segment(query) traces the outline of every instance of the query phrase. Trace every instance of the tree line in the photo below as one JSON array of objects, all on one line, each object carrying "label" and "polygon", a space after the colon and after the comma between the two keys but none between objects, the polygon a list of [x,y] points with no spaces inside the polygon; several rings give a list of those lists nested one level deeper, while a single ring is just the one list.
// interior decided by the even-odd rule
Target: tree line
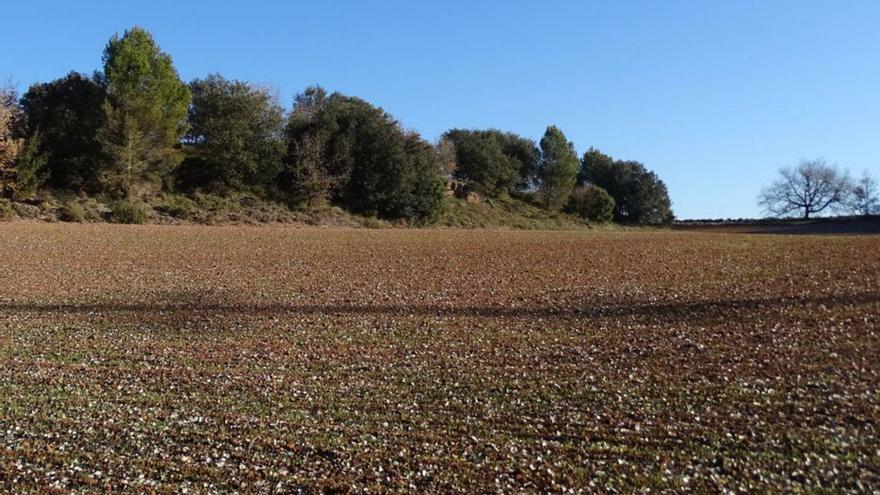
[{"label": "tree line", "polygon": [[90,75],[73,72],[51,82],[34,84],[19,99],[9,89],[0,94],[0,195],[24,201],[43,190],[98,196],[122,203],[140,201],[165,193],[232,195],[243,191],[305,209],[330,204],[361,214],[425,224],[434,221],[442,210],[444,179],[454,178],[492,199],[518,194],[551,211],[566,211],[592,220],[644,225],[671,223],[673,215],[665,183],[639,162],[616,160],[592,148],[580,157],[561,129],[550,125],[539,142],[498,129],[451,129],[435,144],[404,128],[392,115],[362,99],[312,86],[297,96],[289,112],[280,105],[277,96],[268,88],[214,74],[185,84],[174,67],[171,56],[162,51],[148,31],[137,27],[112,37],[104,49],[102,70]]}]

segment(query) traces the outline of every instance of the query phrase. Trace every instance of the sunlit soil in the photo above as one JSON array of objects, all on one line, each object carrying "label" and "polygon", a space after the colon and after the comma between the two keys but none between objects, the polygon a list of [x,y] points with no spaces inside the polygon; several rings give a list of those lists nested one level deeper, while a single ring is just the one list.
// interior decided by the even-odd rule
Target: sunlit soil
[{"label": "sunlit soil", "polygon": [[411,491],[439,492],[664,490],[685,491],[878,490],[880,479],[880,237],[800,237],[674,232],[542,232],[300,229],[287,227],[142,227],[13,223],[0,226],[0,490],[5,491],[208,493],[218,492]]}]

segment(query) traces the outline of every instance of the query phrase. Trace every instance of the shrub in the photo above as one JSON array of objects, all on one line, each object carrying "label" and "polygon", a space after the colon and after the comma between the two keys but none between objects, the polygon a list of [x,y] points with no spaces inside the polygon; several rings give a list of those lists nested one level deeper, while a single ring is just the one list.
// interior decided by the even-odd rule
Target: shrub
[{"label": "shrub", "polygon": [[163,212],[173,217],[180,219],[191,219],[193,218],[198,207],[195,202],[187,197],[179,195],[169,195],[164,198],[164,203],[158,208]]},{"label": "shrub", "polygon": [[36,205],[29,204],[20,202],[12,202],[12,208],[14,212],[18,217],[22,219],[31,220],[40,218],[41,212],[41,207]]},{"label": "shrub", "polygon": [[613,219],[615,206],[615,201],[607,191],[597,186],[583,186],[575,189],[570,196],[567,210],[591,221],[604,222],[608,222]]},{"label": "shrub", "polygon": [[10,220],[15,217],[15,212],[10,201],[4,198],[0,198],[0,221],[5,221]]},{"label": "shrub", "polygon": [[195,193],[193,197],[195,203],[199,208],[213,212],[221,212],[229,207],[228,201],[223,197],[211,194]]},{"label": "shrub", "polygon": [[99,204],[97,200],[93,198],[85,198],[81,205],[84,211],[84,220],[90,222],[100,222],[105,221],[105,217],[102,214],[102,206],[104,205]]},{"label": "shrub", "polygon": [[126,200],[120,200],[112,204],[111,209],[111,220],[113,223],[130,224],[142,224],[146,223],[148,216],[147,207],[142,203],[136,201]]},{"label": "shrub", "polygon": [[66,222],[82,223],[86,217],[85,209],[78,203],[74,201],[67,201],[62,203],[59,209],[58,216],[59,220]]}]

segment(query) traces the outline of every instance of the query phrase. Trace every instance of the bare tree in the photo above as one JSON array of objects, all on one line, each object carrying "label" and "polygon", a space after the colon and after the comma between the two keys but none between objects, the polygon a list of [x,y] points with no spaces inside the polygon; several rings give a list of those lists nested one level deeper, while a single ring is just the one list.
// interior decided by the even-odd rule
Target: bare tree
[{"label": "bare tree", "polygon": [[846,206],[852,187],[849,177],[822,159],[802,161],[796,168],[785,167],[779,171],[780,177],[760,193],[759,204],[768,212],[776,216],[789,216],[797,214],[806,220],[812,215],[829,209],[834,210]]},{"label": "bare tree", "polygon": [[439,159],[440,167],[440,173],[443,178],[450,177],[457,170],[456,153],[455,146],[451,139],[441,138],[435,148]]},{"label": "bare tree", "polygon": [[326,204],[334,188],[341,183],[341,178],[331,175],[324,164],[326,159],[324,147],[324,139],[319,135],[310,134],[302,136],[291,143],[294,160],[292,171],[295,187],[297,201],[304,203],[309,209],[323,206]]},{"label": "bare tree", "polygon": [[867,170],[865,170],[852,189],[851,207],[856,214],[868,216],[871,215],[880,214],[880,196],[878,196],[880,189],[876,178],[871,175]]}]

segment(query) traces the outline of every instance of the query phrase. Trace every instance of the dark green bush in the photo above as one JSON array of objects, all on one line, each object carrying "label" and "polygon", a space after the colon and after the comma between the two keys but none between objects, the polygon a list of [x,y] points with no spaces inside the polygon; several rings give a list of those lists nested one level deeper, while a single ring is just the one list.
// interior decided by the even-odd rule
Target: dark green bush
[{"label": "dark green bush", "polygon": [[86,213],[83,207],[75,201],[70,200],[63,203],[60,207],[58,213],[58,218],[60,221],[67,222],[82,223],[86,217]]},{"label": "dark green bush", "polygon": [[608,192],[597,186],[583,186],[575,188],[572,192],[568,202],[567,210],[589,220],[599,222],[609,222],[614,218],[615,201]]},{"label": "dark green bush", "polygon": [[179,195],[170,195],[165,197],[162,205],[157,208],[161,211],[173,217],[186,220],[193,219],[198,208],[194,201],[185,196]]},{"label": "dark green bush", "polygon": [[11,220],[15,216],[15,212],[10,201],[4,198],[0,198],[0,221]]},{"label": "dark green bush", "polygon": [[148,216],[147,206],[140,202],[129,200],[120,200],[112,204],[111,209],[111,220],[113,223],[130,224],[142,224],[146,223]]},{"label": "dark green bush", "polygon": [[193,199],[198,208],[214,213],[221,212],[230,208],[230,202],[220,196],[211,194],[195,193]]}]

